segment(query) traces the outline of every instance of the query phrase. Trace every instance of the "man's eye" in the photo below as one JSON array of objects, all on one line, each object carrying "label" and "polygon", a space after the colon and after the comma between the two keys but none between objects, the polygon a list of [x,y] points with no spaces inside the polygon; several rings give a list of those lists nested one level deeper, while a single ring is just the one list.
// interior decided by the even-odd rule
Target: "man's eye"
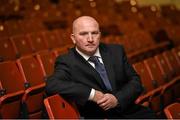
[{"label": "man's eye", "polygon": [[83,32],[79,34],[83,36],[89,34],[87,32]]},{"label": "man's eye", "polygon": [[92,32],[93,35],[96,35],[100,32]]}]

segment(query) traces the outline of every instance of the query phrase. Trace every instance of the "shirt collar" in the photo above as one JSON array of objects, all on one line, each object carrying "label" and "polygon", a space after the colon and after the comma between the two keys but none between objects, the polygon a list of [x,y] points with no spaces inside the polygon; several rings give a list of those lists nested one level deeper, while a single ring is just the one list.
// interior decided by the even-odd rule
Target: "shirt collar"
[{"label": "shirt collar", "polygon": [[[76,46],[76,50],[87,62],[88,60],[90,57],[90,56],[84,53],[77,49],[77,48]],[[100,51],[99,53],[99,49],[98,47],[94,55],[92,56],[96,56],[100,58],[101,58]]]}]

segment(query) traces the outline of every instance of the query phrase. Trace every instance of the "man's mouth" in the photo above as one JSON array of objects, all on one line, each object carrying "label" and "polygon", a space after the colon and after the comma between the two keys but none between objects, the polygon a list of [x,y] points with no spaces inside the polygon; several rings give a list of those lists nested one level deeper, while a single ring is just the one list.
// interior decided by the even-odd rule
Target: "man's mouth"
[{"label": "man's mouth", "polygon": [[91,47],[94,47],[96,45],[92,44],[89,44],[85,46]]}]

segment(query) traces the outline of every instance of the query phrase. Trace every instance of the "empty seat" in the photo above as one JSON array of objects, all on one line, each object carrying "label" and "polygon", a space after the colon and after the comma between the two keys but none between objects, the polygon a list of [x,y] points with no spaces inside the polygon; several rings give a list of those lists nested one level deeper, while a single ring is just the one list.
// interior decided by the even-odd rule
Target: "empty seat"
[{"label": "empty seat", "polygon": [[158,54],[154,56],[155,60],[158,65],[158,67],[159,67],[165,81],[165,82],[169,82],[172,78],[172,74],[170,69],[167,64],[167,62],[162,54]]},{"label": "empty seat", "polygon": [[56,33],[54,32],[56,31],[46,31],[44,32],[43,33],[44,39],[46,40],[48,47],[48,48],[52,49],[57,48],[63,45],[62,44],[63,41],[59,39]]},{"label": "empty seat", "polygon": [[25,56],[17,60],[17,63],[21,73],[23,76],[24,84],[26,89],[25,94],[22,101],[25,108],[26,107],[27,109],[28,117],[31,118],[41,118],[42,113],[43,99],[44,93],[44,89],[45,85],[43,72],[40,65],[36,59],[31,55],[27,56]]},{"label": "empty seat", "polygon": [[36,54],[36,57],[41,66],[42,69],[44,74],[44,77],[48,77],[49,76],[53,73],[54,69],[54,65],[55,61],[56,58],[54,53],[49,51],[41,51],[43,52],[38,52],[40,53]]},{"label": "empty seat", "polygon": [[174,55],[176,58],[180,66],[180,46],[178,47],[176,47],[171,50]]},{"label": "empty seat", "polygon": [[12,60],[16,59],[16,53],[17,55],[16,51],[17,52],[13,47],[13,45],[8,38],[3,38],[5,39],[0,40],[0,61]]},{"label": "empty seat", "polygon": [[175,76],[179,75],[180,71],[180,66],[177,60],[173,54],[172,52],[167,50],[168,51],[164,51],[163,54],[164,57],[167,62],[168,67],[169,67],[172,72],[173,75]]},{"label": "empty seat", "polygon": [[167,106],[164,110],[165,116],[166,114],[167,119],[172,119],[170,120],[176,119],[180,119],[180,103],[174,103],[172,104]]},{"label": "empty seat", "polygon": [[21,109],[20,109],[22,97],[24,93],[23,80],[23,79],[21,75],[15,62],[11,61],[6,61],[8,62],[4,62],[0,63],[0,84],[1,82],[0,87],[0,117],[4,119],[15,119],[20,118],[21,114]]},{"label": "empty seat", "polygon": [[38,33],[34,33],[28,34],[29,39],[32,45],[33,50],[37,52],[38,51],[44,50],[49,48],[48,47],[43,35],[41,32],[36,32]]},{"label": "empty seat", "polygon": [[179,93],[180,87],[179,79],[180,80],[179,78],[177,79],[173,79],[177,77],[179,77],[180,74],[180,66],[177,60],[171,51],[166,51],[162,53],[166,61],[168,66],[171,71],[172,76],[173,78],[171,79],[176,81],[174,82],[178,83],[173,87],[175,87],[174,91],[176,98],[179,98],[180,96],[180,91]]},{"label": "empty seat", "polygon": [[[164,106],[165,106],[171,103],[173,99],[172,89],[174,85],[173,83],[169,82],[169,83],[164,80],[163,78],[163,74],[162,74],[160,69],[154,58],[150,57],[152,58],[149,58],[145,60],[144,59],[145,66],[146,66],[149,73],[151,77],[151,79],[156,81],[157,82],[157,86],[160,87],[162,87],[162,91],[161,94],[163,98],[162,103],[163,101]],[[163,107],[162,105],[161,107]]]},{"label": "empty seat", "polygon": [[50,119],[79,119],[80,117],[79,113],[75,107],[74,107],[66,101],[60,96],[57,94],[52,96],[51,96],[45,99],[44,102],[48,115]]},{"label": "empty seat", "polygon": [[63,54],[67,53],[68,51],[72,46],[71,44],[64,46],[53,50],[54,54],[55,52],[56,57]]},{"label": "empty seat", "polygon": [[19,57],[25,55],[31,54],[33,51],[31,43],[29,41],[28,37],[24,35],[20,35],[16,36],[10,37],[11,42],[12,41],[14,49],[17,51],[17,56]]},{"label": "empty seat", "polygon": [[139,99],[137,99],[136,103],[140,102],[141,104],[141,101],[145,101],[142,99],[148,98],[149,103],[150,101],[150,106],[155,112],[159,113],[161,110],[161,101],[160,97],[161,93],[161,88],[159,88],[161,87],[157,88],[157,81],[153,80],[148,72],[148,71],[144,63],[143,62],[140,62],[133,64],[133,66],[139,75],[140,75],[142,84],[144,87],[145,91],[143,95],[142,94],[142,98],[140,95]]}]

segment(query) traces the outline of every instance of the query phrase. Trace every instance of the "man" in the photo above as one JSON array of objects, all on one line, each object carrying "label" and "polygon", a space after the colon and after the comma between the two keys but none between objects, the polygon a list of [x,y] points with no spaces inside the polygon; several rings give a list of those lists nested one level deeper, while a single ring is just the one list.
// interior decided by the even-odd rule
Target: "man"
[{"label": "man", "polygon": [[100,42],[100,38],[101,34],[99,29],[99,25],[95,19],[89,16],[83,16],[76,19],[73,23],[73,33],[71,34],[71,38],[76,48],[73,48],[66,54],[58,57],[55,64],[55,70],[53,75],[47,79],[47,84],[46,89],[48,94],[54,94],[58,93],[62,96],[68,100],[74,101],[76,103],[81,115],[85,118],[154,118],[155,116],[153,112],[147,108],[143,107],[139,105],[135,105],[134,102],[141,93],[142,92],[142,88],[139,77],[127,60],[123,47],[119,45],[107,45]]}]

